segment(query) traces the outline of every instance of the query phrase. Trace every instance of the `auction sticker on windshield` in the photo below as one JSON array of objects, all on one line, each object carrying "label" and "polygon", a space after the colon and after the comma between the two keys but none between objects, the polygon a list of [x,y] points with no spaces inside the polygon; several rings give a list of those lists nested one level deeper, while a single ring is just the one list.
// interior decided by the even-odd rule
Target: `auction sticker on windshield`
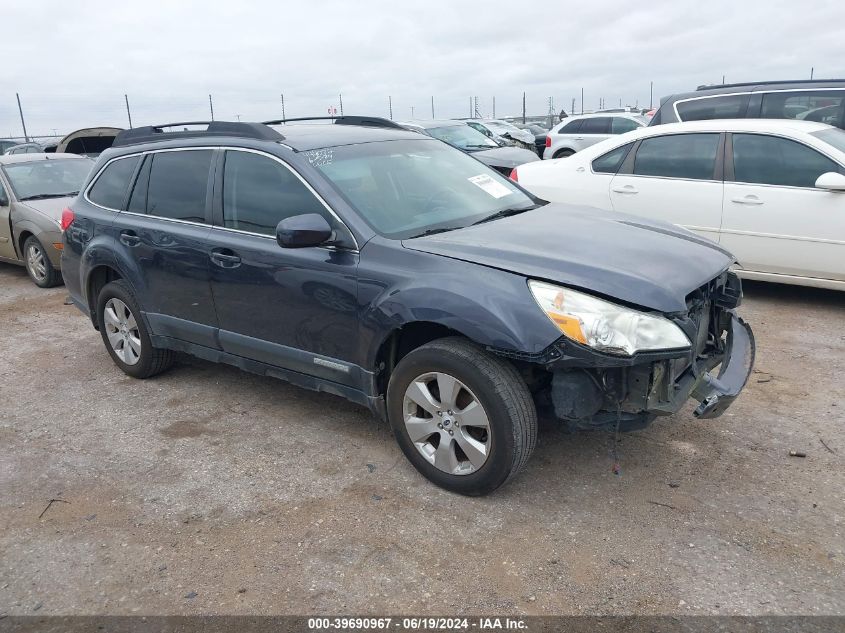
[{"label": "auction sticker on windshield", "polygon": [[513,191],[506,186],[494,180],[488,175],[483,175],[483,174],[468,178],[469,181],[485,191],[486,192],[493,197],[498,199],[511,194]]}]

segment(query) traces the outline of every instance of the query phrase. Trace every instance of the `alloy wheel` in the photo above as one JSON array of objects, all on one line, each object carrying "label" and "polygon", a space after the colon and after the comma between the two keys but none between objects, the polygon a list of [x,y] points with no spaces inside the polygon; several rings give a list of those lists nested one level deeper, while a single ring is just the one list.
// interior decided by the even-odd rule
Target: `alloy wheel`
[{"label": "alloy wheel", "polygon": [[405,428],[411,441],[424,458],[441,471],[455,475],[466,475],[477,471],[484,465],[490,452],[491,444],[490,422],[482,404],[467,386],[455,377],[439,372],[430,372],[419,376],[408,385],[403,400],[403,412]]},{"label": "alloy wheel", "polygon": [[44,281],[48,275],[44,251],[37,244],[31,244],[27,247],[26,258],[26,262],[27,268],[31,276],[39,282]]},{"label": "alloy wheel", "polygon": [[141,352],[141,339],[136,319],[126,304],[118,298],[112,298],[107,301],[104,310],[104,319],[107,338],[113,350],[119,359],[127,365],[134,365],[139,361]]}]

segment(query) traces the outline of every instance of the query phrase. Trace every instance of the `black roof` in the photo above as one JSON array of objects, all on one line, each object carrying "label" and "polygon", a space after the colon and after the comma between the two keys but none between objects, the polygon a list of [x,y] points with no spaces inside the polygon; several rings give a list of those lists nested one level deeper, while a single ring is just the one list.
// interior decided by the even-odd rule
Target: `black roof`
[{"label": "black roof", "polygon": [[770,89],[773,87],[781,88],[798,87],[845,87],[845,79],[813,79],[811,80],[786,80],[722,84],[702,85],[698,86],[697,91],[724,89],[745,88],[754,89],[759,87],[761,90]]}]

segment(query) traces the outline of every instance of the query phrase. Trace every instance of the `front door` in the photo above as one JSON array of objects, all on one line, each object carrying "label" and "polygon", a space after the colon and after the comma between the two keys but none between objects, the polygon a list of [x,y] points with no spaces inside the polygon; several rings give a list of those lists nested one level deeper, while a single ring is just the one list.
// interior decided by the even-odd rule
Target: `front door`
[{"label": "front door", "polygon": [[610,199],[614,210],[680,225],[714,241],[718,241],[721,221],[723,184],[717,159],[721,145],[719,133],[688,133],[664,135],[646,138],[639,145],[633,158],[628,157],[621,170],[610,182]]},{"label": "front door", "polygon": [[208,263],[210,254],[207,239],[210,229],[211,176],[215,153],[213,149],[183,150],[154,152],[146,156],[134,184],[126,211],[117,215],[111,229],[135,268],[135,276],[140,279],[139,300],[154,333],[210,347],[216,347],[217,322],[209,281]]},{"label": "front door", "polygon": [[732,161],[726,172],[724,199],[724,219],[721,236],[721,243],[736,256],[741,266],[750,271],[839,280],[845,280],[841,262],[845,261],[845,194],[815,188],[815,182],[822,173],[844,171],[843,167],[814,149],[791,139],[760,134],[736,134],[731,134]]},{"label": "front door", "polygon": [[10,191],[4,184],[2,177],[0,177],[0,257],[11,259],[17,259],[17,255],[14,248],[13,235],[11,230],[10,211],[11,204]]},{"label": "front door", "polygon": [[354,364],[358,330],[357,286],[356,275],[359,257],[356,250],[325,247],[286,249],[279,246],[275,237],[277,224],[286,217],[309,213],[322,214],[337,231],[347,230],[328,210],[326,206],[291,168],[278,158],[256,151],[226,150],[215,196],[221,214],[209,236],[211,285],[220,325],[220,342],[224,351],[302,373],[314,375],[347,385],[357,386],[361,378]]}]

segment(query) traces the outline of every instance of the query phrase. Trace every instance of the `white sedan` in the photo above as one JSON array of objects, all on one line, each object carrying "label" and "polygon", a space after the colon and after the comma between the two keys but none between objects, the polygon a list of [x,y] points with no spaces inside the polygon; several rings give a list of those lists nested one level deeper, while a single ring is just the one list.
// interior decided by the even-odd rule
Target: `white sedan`
[{"label": "white sedan", "polygon": [[743,120],[700,121],[647,127],[592,146],[568,158],[531,163],[515,169],[510,176],[535,195],[550,201],[592,206],[675,223],[718,242],[738,258],[740,276],[753,279],[845,290],[845,130],[820,123],[791,120]]}]

